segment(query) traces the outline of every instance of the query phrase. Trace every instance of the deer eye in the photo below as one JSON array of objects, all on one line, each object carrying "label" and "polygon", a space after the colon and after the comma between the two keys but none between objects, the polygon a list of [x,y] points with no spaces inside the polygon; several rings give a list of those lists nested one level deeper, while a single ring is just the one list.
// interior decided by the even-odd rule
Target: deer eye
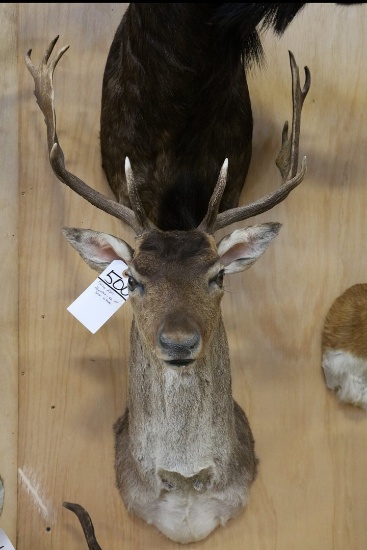
[{"label": "deer eye", "polygon": [[218,273],[214,278],[210,280],[210,284],[216,284],[218,287],[223,288],[224,270],[222,270],[218,272]]},{"label": "deer eye", "polygon": [[133,291],[135,290],[138,285],[138,282],[130,274],[128,277],[128,290],[132,292]]}]

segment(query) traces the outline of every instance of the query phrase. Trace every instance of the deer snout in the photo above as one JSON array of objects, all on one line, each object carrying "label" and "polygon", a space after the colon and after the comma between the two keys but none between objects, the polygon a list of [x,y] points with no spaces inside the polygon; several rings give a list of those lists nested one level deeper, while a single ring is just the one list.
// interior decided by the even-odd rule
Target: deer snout
[{"label": "deer snout", "polygon": [[178,367],[187,365],[195,361],[201,350],[202,341],[199,329],[195,322],[185,316],[179,315],[171,315],[165,319],[158,332],[158,356],[170,365]]}]

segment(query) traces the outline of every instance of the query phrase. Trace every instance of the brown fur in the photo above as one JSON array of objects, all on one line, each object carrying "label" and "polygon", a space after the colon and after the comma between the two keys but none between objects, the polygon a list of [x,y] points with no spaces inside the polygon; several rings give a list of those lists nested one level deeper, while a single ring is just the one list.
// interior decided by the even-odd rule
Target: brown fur
[{"label": "brown fur", "polygon": [[334,301],[327,315],[324,327],[322,342],[323,349],[333,349],[346,351],[357,357],[367,359],[367,284],[356,284],[348,289]]},{"label": "brown fur", "polygon": [[179,498],[193,500],[200,495],[205,496],[208,507],[212,498],[218,508],[218,523],[223,523],[238,512],[247,501],[249,488],[256,475],[257,461],[254,450],[254,442],[245,413],[232,399],[228,349],[222,322],[219,318],[214,329],[212,342],[198,362],[173,376],[175,380],[172,386],[167,381],[167,367],[155,358],[145,344],[134,320],[131,336],[132,355],[130,369],[129,407],[115,425],[116,445],[116,475],[117,485],[128,509],[157,525],[169,537],[184,543],[202,537],[189,534],[190,528],[184,540],[178,532],[176,537],[160,527],[160,506],[166,499],[167,493],[177,494]]},{"label": "brown fur", "polygon": [[226,335],[221,316],[220,303],[223,296],[223,274],[246,269],[263,254],[280,229],[279,224],[269,223],[236,230],[222,240],[217,247],[213,236],[200,230],[163,232],[155,230],[148,231],[136,239],[135,251],[117,237],[82,229],[69,229],[64,232],[69,241],[92,267],[100,271],[105,268],[109,251],[113,260],[118,254],[128,265],[130,300],[134,314],[131,332],[131,347],[128,409],[115,426],[116,444],[116,482],[127,508],[152,523],[171,539],[183,543],[203,539],[214,529],[238,513],[248,500],[250,487],[256,475],[257,462],[252,434],[245,414],[232,398],[230,362]]}]

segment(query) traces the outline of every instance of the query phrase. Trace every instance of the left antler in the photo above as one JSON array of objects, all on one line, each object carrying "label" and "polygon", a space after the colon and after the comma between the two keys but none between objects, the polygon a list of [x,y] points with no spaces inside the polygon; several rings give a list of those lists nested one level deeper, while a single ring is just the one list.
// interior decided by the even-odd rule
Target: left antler
[{"label": "left antler", "polygon": [[282,136],[282,145],[276,163],[282,175],[283,183],[280,188],[260,199],[249,204],[222,212],[217,215],[220,199],[223,193],[225,182],[223,175],[224,165],[210,201],[208,211],[204,219],[199,226],[201,230],[212,233],[231,224],[254,216],[269,210],[284,200],[294,188],[300,184],[306,172],[306,157],[303,158],[300,171],[297,172],[299,148],[301,113],[304,100],[309,90],[311,81],[309,68],[305,66],[305,83],[303,89],[300,88],[299,70],[293,54],[289,52],[292,77],[292,92],[293,110],[291,139],[288,138],[288,122],[284,126]]},{"label": "left antler", "polygon": [[64,183],[90,203],[117,218],[127,223],[138,234],[148,230],[148,222],[137,193],[129,161],[126,164],[126,174],[129,191],[129,197],[133,210],[121,204],[106,197],[89,186],[77,177],[65,169],[64,155],[59,142],[56,130],[56,118],[54,104],[53,73],[57,64],[69,47],[65,46],[59,50],[54,59],[50,60],[50,56],[57,41],[58,36],[50,43],[37,69],[33,64],[30,57],[32,50],[28,51],[25,59],[27,67],[33,77],[35,84],[35,95],[39,106],[44,115],[47,129],[47,137],[50,163],[58,179]]}]

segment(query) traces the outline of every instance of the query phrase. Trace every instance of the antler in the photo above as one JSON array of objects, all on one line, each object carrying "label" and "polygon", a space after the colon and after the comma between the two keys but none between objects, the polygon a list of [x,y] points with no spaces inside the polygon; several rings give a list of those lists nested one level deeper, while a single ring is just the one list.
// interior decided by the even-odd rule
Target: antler
[{"label": "antler", "polygon": [[226,158],[222,166],[217,183],[210,199],[207,213],[203,220],[197,228],[201,230],[210,233],[210,228],[215,224],[221,200],[226,184],[228,168],[228,158]]},{"label": "antler", "polygon": [[293,54],[289,51],[292,80],[292,92],[293,110],[291,139],[288,138],[288,122],[285,123],[282,134],[282,145],[276,161],[278,167],[282,176],[283,182],[280,188],[264,197],[244,206],[231,209],[216,215],[218,211],[218,201],[213,197],[221,197],[224,189],[223,182],[223,177],[220,176],[210,201],[208,211],[199,228],[209,233],[213,233],[218,230],[231,224],[254,216],[269,210],[284,200],[294,188],[300,184],[306,172],[306,157],[303,158],[300,170],[297,174],[301,113],[304,100],[309,90],[311,81],[309,68],[305,66],[305,83],[303,89],[300,88],[299,70]]},{"label": "antler", "polygon": [[56,117],[54,105],[53,73],[57,64],[69,47],[65,46],[59,50],[54,59],[50,60],[50,56],[59,37],[57,36],[49,45],[37,69],[31,61],[31,48],[27,53],[25,59],[27,67],[33,77],[35,84],[35,95],[39,106],[44,115],[47,129],[47,136],[50,164],[57,178],[93,205],[100,209],[125,222],[138,234],[148,229],[148,225],[145,213],[139,199],[131,170],[130,163],[128,163],[129,171],[127,175],[129,190],[131,192],[130,199],[133,210],[121,204],[106,197],[89,186],[77,177],[66,170],[63,152],[59,142],[56,130]]},{"label": "antler", "polygon": [[89,550],[102,550],[97,541],[95,535],[93,524],[91,519],[88,513],[81,505],[67,502],[63,502],[63,506],[68,509],[74,512],[77,516],[83,529],[83,530]]},{"label": "antler", "polygon": [[291,139],[288,138],[288,122],[286,121],[283,128],[282,137],[282,145],[277,158],[276,163],[281,173],[284,182],[294,177],[297,173],[299,150],[299,140],[300,132],[301,112],[303,104],[309,90],[311,81],[310,71],[306,65],[305,69],[305,84],[301,91],[300,84],[299,71],[293,53],[289,51],[292,79],[292,94],[293,102],[292,125]]}]

